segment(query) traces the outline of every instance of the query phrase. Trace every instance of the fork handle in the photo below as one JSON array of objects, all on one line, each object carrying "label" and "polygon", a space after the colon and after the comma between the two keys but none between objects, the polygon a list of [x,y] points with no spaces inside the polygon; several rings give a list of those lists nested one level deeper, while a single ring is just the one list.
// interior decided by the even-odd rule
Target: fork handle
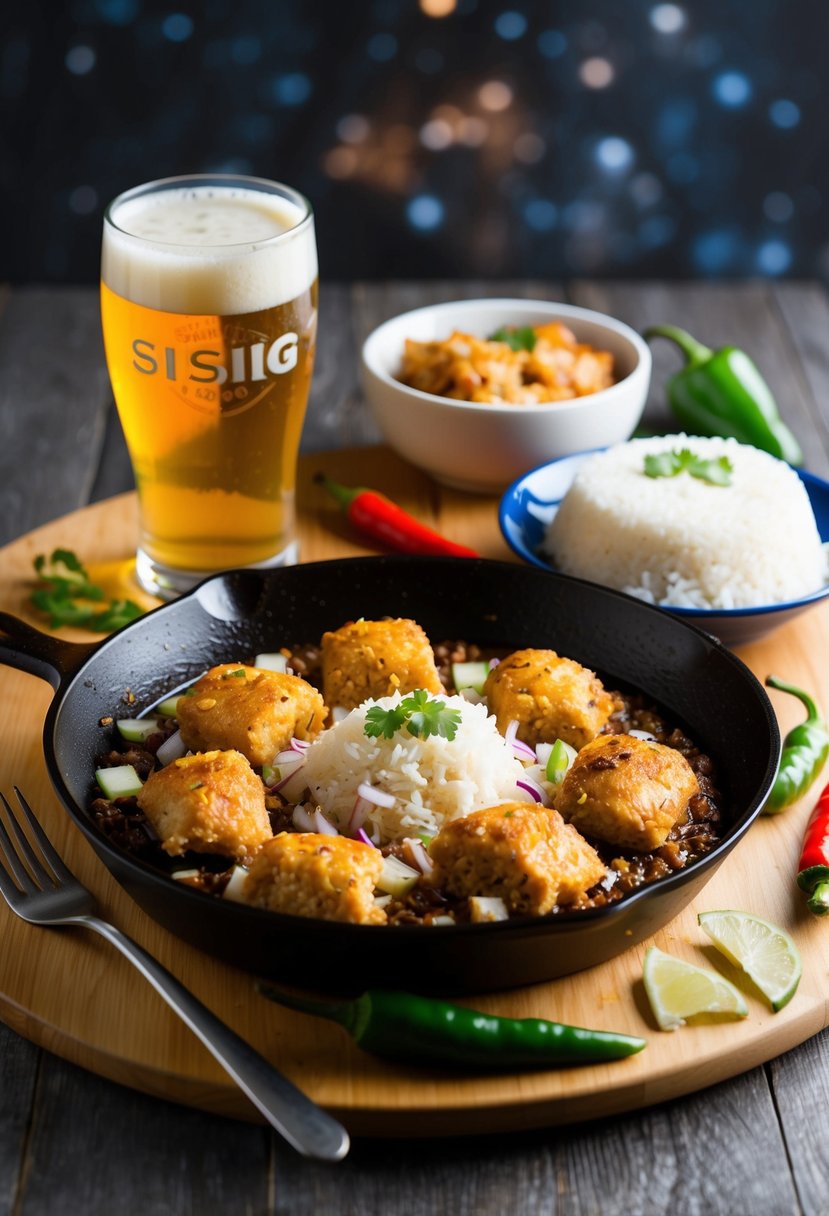
[{"label": "fork handle", "polygon": [[279,1134],[304,1156],[337,1162],[347,1154],[350,1144],[347,1130],[296,1087],[210,1010],[153,957],[115,926],[94,916],[67,917],[67,923],[82,925],[99,933],[130,960],[161,996],[195,1034]]}]

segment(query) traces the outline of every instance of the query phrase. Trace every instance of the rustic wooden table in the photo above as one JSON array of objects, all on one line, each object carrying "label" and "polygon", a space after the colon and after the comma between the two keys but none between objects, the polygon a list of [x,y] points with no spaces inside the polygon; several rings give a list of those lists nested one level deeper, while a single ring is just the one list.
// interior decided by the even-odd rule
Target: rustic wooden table
[{"label": "rustic wooden table", "polygon": [[[638,1113],[576,1127],[504,1136],[413,1141],[357,1141],[345,1163],[328,1167],[303,1161],[261,1127],[225,1120],[137,1094],[71,1066],[0,1026],[0,1215],[38,1216],[59,1211],[95,1216],[139,1211],[157,1213],[356,1214],[501,1213],[507,1208],[529,1216],[658,1214],[825,1213],[829,1204],[829,1147],[825,1133],[829,1092],[829,1039],[826,1032],[767,1065],[690,1097]],[[802,443],[810,470],[829,478],[829,299],[815,284],[437,283],[327,286],[322,291],[320,352],[304,439],[305,451],[373,443],[378,438],[358,388],[357,355],[361,338],[383,318],[428,302],[493,294],[563,299],[612,313],[636,327],[670,320],[714,345],[727,338],[754,353]],[[6,290],[0,304],[0,545],[57,516],[130,488],[132,480],[103,361],[96,293],[92,288]],[[668,424],[661,387],[673,362],[660,345],[645,422],[663,430]]]}]

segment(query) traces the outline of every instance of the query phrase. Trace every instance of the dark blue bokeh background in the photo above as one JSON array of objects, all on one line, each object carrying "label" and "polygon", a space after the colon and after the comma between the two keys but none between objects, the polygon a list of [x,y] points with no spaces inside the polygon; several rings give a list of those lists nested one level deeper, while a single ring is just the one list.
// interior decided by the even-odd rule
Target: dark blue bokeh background
[{"label": "dark blue bokeh background", "polygon": [[42,0],[4,7],[0,67],[2,134],[0,198],[6,223],[0,277],[16,282],[92,282],[97,276],[102,208],[120,190],[156,177],[203,170],[249,173],[285,180],[308,194],[316,210],[322,274],[327,278],[475,276],[495,277],[829,275],[827,132],[829,5],[825,0],[584,0],[580,2],[464,0],[209,0],[196,4],[150,0]]}]

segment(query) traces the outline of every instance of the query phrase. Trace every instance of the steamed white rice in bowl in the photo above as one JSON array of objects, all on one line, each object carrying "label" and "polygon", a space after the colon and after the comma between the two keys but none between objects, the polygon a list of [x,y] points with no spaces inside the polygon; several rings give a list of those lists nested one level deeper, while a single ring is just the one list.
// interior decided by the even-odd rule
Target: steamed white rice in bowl
[{"label": "steamed white rice in bowl", "polygon": [[453,741],[434,735],[422,738],[398,730],[391,739],[368,737],[364,730],[367,713],[375,704],[387,710],[399,704],[402,696],[398,695],[365,702],[331,727],[308,747],[302,774],[312,802],[340,832],[347,829],[362,785],[371,786],[390,806],[372,804],[361,824],[374,843],[384,844],[410,837],[435,836],[444,824],[478,809],[524,798],[516,783],[526,771],[483,704],[473,704],[459,695],[442,695],[439,699],[462,715]]},{"label": "steamed white rice in bowl", "polygon": [[[766,453],[731,439],[689,437],[683,434],[628,441],[592,456],[581,465],[546,532],[543,548],[559,571],[612,587],[664,607],[729,610],[795,601],[819,591],[829,581],[829,562],[804,485],[791,467]],[[684,472],[668,477],[648,477],[645,472],[645,457],[686,450],[705,461],[726,457],[732,467],[730,485],[713,484]]]}]

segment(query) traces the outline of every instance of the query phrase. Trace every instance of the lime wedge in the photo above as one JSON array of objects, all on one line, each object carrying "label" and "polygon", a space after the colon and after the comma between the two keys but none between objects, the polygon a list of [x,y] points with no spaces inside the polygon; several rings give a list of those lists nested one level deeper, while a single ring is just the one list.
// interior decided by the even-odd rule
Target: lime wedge
[{"label": "lime wedge", "polygon": [[716,1015],[720,1018],[741,1018],[747,1016],[748,1008],[742,994],[729,982],[711,970],[697,967],[676,958],[655,947],[649,947],[645,954],[643,976],[646,992],[659,1027],[664,1030],[673,1030],[685,1024],[687,1019],[701,1015]]},{"label": "lime wedge", "polygon": [[754,915],[742,911],[722,910],[698,914],[698,922],[719,950],[735,965],[743,970],[767,999],[776,1013],[790,1001],[796,990],[802,974],[802,964],[800,954],[791,936],[780,928]]}]

